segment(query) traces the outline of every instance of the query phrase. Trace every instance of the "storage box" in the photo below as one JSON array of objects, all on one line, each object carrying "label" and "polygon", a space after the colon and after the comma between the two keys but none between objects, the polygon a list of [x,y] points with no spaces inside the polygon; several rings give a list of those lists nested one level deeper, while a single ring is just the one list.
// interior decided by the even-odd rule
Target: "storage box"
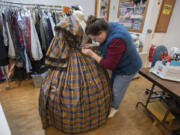
[{"label": "storage box", "polygon": [[[168,110],[164,105],[162,105],[164,104],[159,101],[155,102],[152,102],[148,104],[147,108],[158,120],[162,122],[166,113]],[[174,116],[170,111],[165,121],[169,123],[170,126],[175,118]],[[153,124],[154,125],[158,124],[157,123],[156,119]]]},{"label": "storage box", "polygon": [[171,80],[172,81],[176,81],[180,82],[180,66],[171,66],[169,62],[165,64],[164,65],[162,61],[158,61],[156,62],[154,67],[150,69],[150,73],[151,72],[163,79]]},{"label": "storage box", "polygon": [[44,78],[45,78],[46,72],[42,74],[33,74],[31,75],[33,79],[34,86],[37,88],[40,88]]}]

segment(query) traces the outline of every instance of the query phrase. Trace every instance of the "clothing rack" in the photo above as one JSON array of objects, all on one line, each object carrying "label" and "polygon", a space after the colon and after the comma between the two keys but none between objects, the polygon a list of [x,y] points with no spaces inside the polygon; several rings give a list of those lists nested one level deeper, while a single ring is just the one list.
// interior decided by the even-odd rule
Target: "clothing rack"
[{"label": "clothing rack", "polygon": [[32,7],[30,8],[35,7],[44,8],[42,9],[48,8],[56,10],[63,10],[65,6],[51,5],[40,4],[36,4],[22,3],[14,2],[4,1],[0,0],[0,5],[5,6],[20,7],[24,6],[25,7],[30,7],[28,8]]},{"label": "clothing rack", "polygon": [[[24,3],[12,2],[8,1],[0,0],[0,7],[8,7],[21,8],[25,8],[30,9],[28,8],[32,9],[30,8],[34,9],[32,8],[37,9],[35,8],[40,9],[51,10],[60,11],[64,12],[65,11],[64,8],[68,8],[69,7],[55,5],[51,5],[39,4],[32,4]],[[6,84],[6,88],[7,90],[11,88],[10,86],[9,79],[10,74],[8,72],[8,66],[5,66],[4,68],[5,72]],[[21,80],[19,83],[19,87],[21,84]],[[12,70],[11,68],[10,70]]]},{"label": "clothing rack", "polygon": [[[58,8],[60,9],[56,8],[52,8],[51,6],[51,8],[47,7],[49,8],[43,7],[35,6],[37,7],[33,6],[34,7],[29,6],[27,7],[25,6],[24,8],[30,9],[28,8],[35,8],[46,9],[57,10],[62,11],[62,9]],[[23,8],[22,6],[18,5],[12,5],[4,4],[0,3],[0,8],[1,6],[10,7],[19,8]]]}]

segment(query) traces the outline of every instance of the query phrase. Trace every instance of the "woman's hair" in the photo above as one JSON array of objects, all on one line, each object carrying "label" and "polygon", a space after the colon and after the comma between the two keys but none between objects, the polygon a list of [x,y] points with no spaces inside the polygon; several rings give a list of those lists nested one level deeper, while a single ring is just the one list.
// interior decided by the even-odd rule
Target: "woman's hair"
[{"label": "woman's hair", "polygon": [[95,36],[100,34],[98,33],[101,31],[107,31],[108,27],[108,26],[107,22],[103,19],[99,18],[95,18],[97,17],[91,15],[91,16],[88,17],[87,24],[85,31],[88,36],[90,34]]}]

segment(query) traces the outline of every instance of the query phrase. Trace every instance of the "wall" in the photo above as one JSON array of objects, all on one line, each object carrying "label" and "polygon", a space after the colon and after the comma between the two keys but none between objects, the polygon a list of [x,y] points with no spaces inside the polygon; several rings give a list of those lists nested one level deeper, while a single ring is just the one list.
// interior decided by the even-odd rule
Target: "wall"
[{"label": "wall", "polygon": [[[144,43],[144,47],[143,52],[146,53],[148,52],[151,45],[152,44],[159,45],[163,44],[167,46],[168,49],[172,47],[173,46],[180,47],[180,39],[178,35],[179,35],[180,31],[180,18],[178,15],[178,13],[180,13],[180,4],[180,0],[176,0],[176,3],[174,9],[169,25],[167,32],[168,33],[154,33],[154,31],[158,17],[158,14],[160,10],[160,5],[156,4],[160,1],[162,4],[162,0],[153,0],[149,0],[149,4],[147,12],[145,21],[144,26],[143,32],[140,34],[140,38],[143,42]],[[76,5],[81,5],[84,10],[85,16],[86,17],[89,15],[94,15],[95,4],[95,0],[52,0],[54,1],[46,0],[13,0],[13,2],[30,3],[40,4],[44,4],[51,5],[49,4],[58,5],[63,5],[67,6]],[[117,11],[118,13],[119,0],[111,0],[110,6],[109,21],[117,21]],[[147,31],[149,29],[153,30],[152,31],[152,33],[148,34]]]},{"label": "wall", "polygon": [[[163,35],[165,34],[159,35],[159,34],[157,35],[154,33],[156,24],[158,17],[162,2],[162,0],[159,1],[161,1],[161,5],[160,3],[159,5],[157,0],[150,0],[149,2],[148,11],[146,16],[146,20],[144,26],[143,32],[141,38],[142,36],[142,42],[143,40],[144,44],[143,52],[147,53],[148,52],[151,45],[154,44],[163,44],[159,42],[163,41],[158,39],[162,39]],[[151,32],[153,33],[148,33],[147,31],[148,29],[153,31]]]},{"label": "wall", "polygon": [[164,37],[163,42],[164,40],[163,44],[167,46],[169,50],[172,46],[179,47],[180,49],[180,35],[179,37],[180,31],[180,14],[179,16],[180,10],[180,0],[176,0],[176,3],[174,8],[173,13],[171,17],[171,18],[167,32],[165,36]]},{"label": "wall", "polygon": [[[179,15],[180,9],[177,7],[180,7],[180,1],[178,0],[176,0],[176,2],[171,18],[168,28],[167,32],[165,33],[153,33],[152,32],[150,41],[147,41],[149,37],[148,38],[148,34],[144,35],[146,36],[145,42],[148,46],[145,47],[145,51],[147,51],[150,47],[151,44],[158,45],[165,45],[169,51],[171,47],[179,47],[180,49],[180,39],[178,35],[179,35],[180,31],[180,19]],[[160,5],[157,5],[157,2],[154,0],[153,4],[153,8],[151,14],[151,20],[146,28],[148,27],[154,31],[155,31],[156,23],[158,18],[158,14],[160,10]]]},{"label": "wall", "polygon": [[[149,25],[153,24],[148,22],[153,22],[151,21],[152,15],[151,17],[152,13],[152,10],[154,10],[153,7],[155,1],[158,1],[156,0],[149,0],[149,3],[147,12],[144,24],[143,32],[141,33],[137,33],[140,35],[140,39],[144,44],[145,42],[147,33],[147,29],[151,29]],[[109,21],[113,21],[118,22],[117,14],[118,12],[119,0],[111,0],[110,11]],[[148,45],[146,45],[143,50],[145,52],[147,52],[148,48],[147,50],[148,46],[147,48]]]},{"label": "wall", "polygon": [[[156,0],[151,0],[151,4],[153,4],[149,6],[152,6],[151,9],[148,9],[151,13],[150,17],[147,15],[150,19],[148,23],[147,21],[146,24],[143,30],[152,29],[153,33],[149,34],[149,36],[146,32],[144,33],[145,39],[144,41],[145,45],[144,52],[148,52],[149,48],[150,48],[151,44],[158,45],[165,45],[170,51],[170,48],[175,46],[180,48],[180,39],[178,35],[179,35],[180,31],[180,18],[178,14],[179,14],[180,10],[178,7],[180,7],[180,1],[178,0],[176,0],[176,2],[171,18],[168,28],[167,32],[165,33],[154,33],[156,25],[157,20],[158,18],[158,14],[160,10],[161,5],[158,5]],[[162,0],[161,1],[162,3]]]},{"label": "wall", "polygon": [[68,6],[77,5],[81,5],[84,10],[85,17],[87,18],[87,16],[92,15],[94,15],[95,4],[95,0],[10,0],[8,1],[15,2],[25,3],[36,4],[40,4],[55,5],[61,5]]},{"label": "wall", "polygon": [[[180,8],[177,7],[180,7],[180,0],[176,0],[176,2],[171,18],[168,28],[167,33],[154,33],[155,28],[159,13],[162,2],[162,0],[149,0],[149,3],[145,21],[143,31],[140,35],[141,42],[142,40],[144,44],[144,47],[143,52],[146,53],[148,52],[151,45],[151,44],[160,45],[165,45],[169,50],[172,46],[179,47],[180,49],[180,39],[178,35],[179,35],[180,31],[180,18],[178,14],[180,13]],[[117,21],[117,16],[119,0],[111,0],[110,12],[109,21]],[[152,33],[147,33],[148,28],[149,29],[152,30]],[[160,4],[157,3],[160,2]]]}]

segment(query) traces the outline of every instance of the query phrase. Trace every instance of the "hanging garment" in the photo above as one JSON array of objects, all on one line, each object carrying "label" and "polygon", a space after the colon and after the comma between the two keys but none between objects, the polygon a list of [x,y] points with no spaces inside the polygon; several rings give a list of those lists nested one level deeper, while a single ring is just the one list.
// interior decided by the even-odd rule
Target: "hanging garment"
[{"label": "hanging garment", "polygon": [[[15,36],[13,32],[12,24],[12,20],[11,22],[13,11],[9,8],[5,8],[5,9],[4,13],[6,17],[6,21],[8,24],[7,30],[9,30],[11,39],[12,39],[13,45],[15,49]],[[12,41],[8,41],[10,42]],[[8,36],[9,38],[9,35]],[[9,44],[10,44],[11,43],[9,43]]]},{"label": "hanging garment", "polygon": [[55,35],[55,31],[54,27],[55,29],[55,24],[52,17],[51,13],[48,13],[48,16],[51,24],[51,28],[53,33],[53,38]]},{"label": "hanging garment", "polygon": [[18,41],[15,32],[16,34],[14,27],[15,29],[15,11],[8,7],[6,8],[5,9],[4,13],[6,17],[6,21],[8,25],[7,24],[7,29],[9,40],[9,51],[8,55],[11,59],[15,59],[19,61],[23,61],[19,52],[18,49],[17,45]]},{"label": "hanging garment", "polygon": [[41,17],[40,22],[40,32],[42,43],[41,47],[42,45],[42,51],[46,53],[47,49],[46,51],[47,48],[46,47],[47,42],[46,44],[45,30],[44,26],[43,25],[43,20]]},{"label": "hanging garment", "polygon": [[21,32],[20,38],[22,38],[19,40],[22,40],[22,45],[24,49],[27,47],[27,44],[25,36],[26,34],[25,30],[26,30],[25,18],[24,15],[22,15],[21,11],[17,11],[17,15],[16,18],[17,16],[17,21],[19,29]]},{"label": "hanging garment", "polygon": [[0,81],[3,80],[3,75],[0,67]]},{"label": "hanging garment", "polygon": [[62,18],[61,19],[62,13],[58,12],[53,12],[52,15],[53,20],[55,24],[55,25],[59,23],[60,23],[60,21]]},{"label": "hanging garment", "polygon": [[1,67],[0,65],[0,77],[1,75],[0,79],[1,81],[7,79],[5,78],[6,74],[5,71],[5,67]]},{"label": "hanging garment", "polygon": [[31,17],[29,16],[30,17],[26,16],[25,19],[26,23],[26,27],[25,31],[26,35],[27,49],[27,51],[30,57],[31,55],[32,57],[31,43],[31,33],[30,20],[29,18]]},{"label": "hanging garment", "polygon": [[20,65],[25,65],[25,61],[24,50],[25,48],[23,43],[24,43],[23,39],[22,32],[18,24],[17,18],[19,18],[15,15],[17,14],[12,14],[11,18],[12,28],[13,33],[14,37],[14,43],[15,47],[14,45],[16,56],[17,63],[18,62],[22,64]]},{"label": "hanging garment", "polygon": [[9,47],[8,54],[9,58],[14,59],[15,59],[16,55],[15,54],[15,50],[14,46],[10,32],[8,23],[6,22],[7,31],[9,40]]},{"label": "hanging garment", "polygon": [[38,36],[41,46],[41,47],[43,51],[42,44],[41,33],[40,28],[41,28],[40,24],[41,16],[40,18],[40,14],[36,9],[34,13],[32,13],[33,17],[34,15],[35,17],[36,22],[35,20],[35,26]]},{"label": "hanging garment", "polygon": [[49,18],[47,18],[47,26],[48,24],[47,29],[46,37],[48,45],[47,44],[47,49],[48,49],[51,42],[54,36],[53,37],[53,33],[51,23]]},{"label": "hanging garment", "polygon": [[9,61],[8,63],[8,48],[9,47],[5,46],[4,42],[3,29],[4,29],[3,26],[3,17],[1,13],[0,16],[0,66],[4,66],[8,65]]},{"label": "hanging garment", "polygon": [[26,52],[26,48],[24,51],[24,53],[26,61],[25,66],[27,74],[28,73],[31,71],[32,67],[29,59]]},{"label": "hanging garment", "polygon": [[2,13],[3,21],[3,33],[4,45],[7,46],[9,45],[9,41],[7,32],[6,21],[6,15],[5,17],[4,13]]},{"label": "hanging garment", "polygon": [[46,46],[46,52],[47,50],[48,49],[51,42],[53,38],[53,34],[51,24],[46,11],[44,11],[42,15],[43,26],[45,34]]},{"label": "hanging garment", "polygon": [[[92,59],[82,54],[80,49],[77,48],[81,45],[83,35],[83,31],[80,25],[73,16],[69,16],[71,17],[67,17],[56,27],[57,33],[52,42],[47,52],[46,64],[50,67],[40,89],[39,104],[39,110],[43,126],[45,128],[52,126],[64,132],[69,133],[79,133],[87,131],[91,129],[97,128],[106,123],[111,104],[111,87],[109,78],[107,72],[103,69]],[[72,38],[68,40],[64,38],[62,31],[64,30],[69,32],[73,35]],[[69,45],[69,40],[77,41]]]},{"label": "hanging garment", "polygon": [[55,12],[52,13],[52,18],[56,26],[56,24],[57,24]]},{"label": "hanging garment", "polygon": [[31,15],[30,21],[31,35],[31,43],[32,57],[34,60],[41,60],[43,56],[40,43],[38,37],[35,27],[34,23],[33,25],[33,19]]}]

